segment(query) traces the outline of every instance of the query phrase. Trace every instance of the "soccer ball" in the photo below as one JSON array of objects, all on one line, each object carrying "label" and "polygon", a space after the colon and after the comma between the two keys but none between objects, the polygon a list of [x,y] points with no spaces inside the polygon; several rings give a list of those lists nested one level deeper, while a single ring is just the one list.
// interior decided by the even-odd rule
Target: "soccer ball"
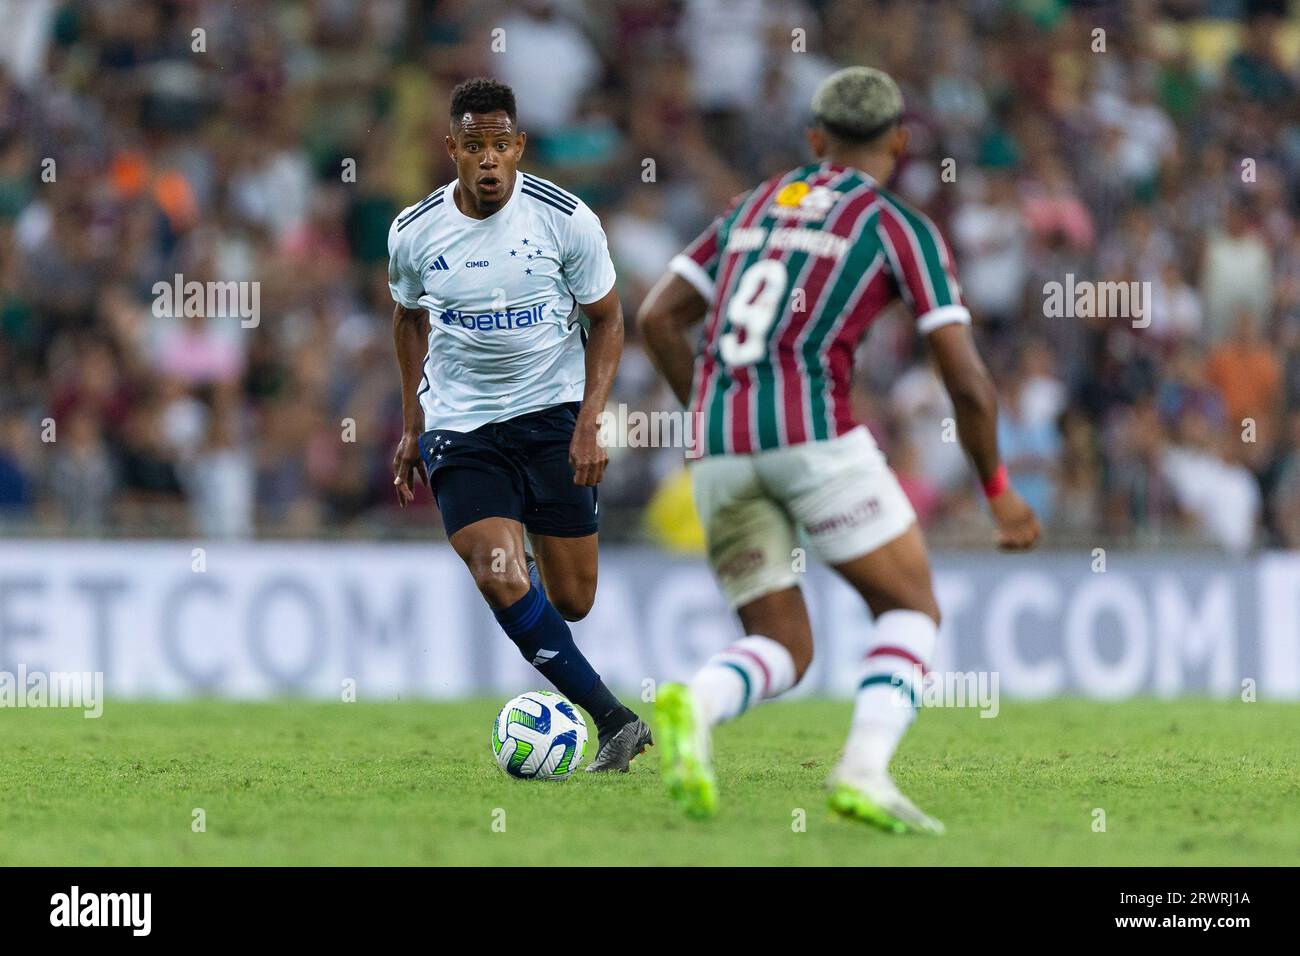
[{"label": "soccer ball", "polygon": [[505,704],[493,724],[491,743],[498,765],[510,776],[529,779],[566,779],[577,768],[583,756],[588,733],[584,718],[572,704],[561,695],[546,691],[534,691],[516,697]]}]

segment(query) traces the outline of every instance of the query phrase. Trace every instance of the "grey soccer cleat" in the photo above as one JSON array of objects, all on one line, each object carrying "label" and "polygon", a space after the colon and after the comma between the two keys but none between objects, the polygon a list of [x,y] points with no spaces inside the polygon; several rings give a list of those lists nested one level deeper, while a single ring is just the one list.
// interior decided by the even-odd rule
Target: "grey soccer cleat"
[{"label": "grey soccer cleat", "polygon": [[587,772],[628,772],[631,761],[653,743],[650,728],[643,720],[636,719],[626,724],[600,747],[595,757],[584,770]]}]

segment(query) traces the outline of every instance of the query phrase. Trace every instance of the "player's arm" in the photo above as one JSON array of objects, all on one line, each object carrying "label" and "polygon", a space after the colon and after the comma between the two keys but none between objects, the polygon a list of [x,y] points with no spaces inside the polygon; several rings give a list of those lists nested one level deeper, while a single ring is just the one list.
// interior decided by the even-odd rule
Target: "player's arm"
[{"label": "player's arm", "polygon": [[963,302],[949,251],[930,219],[915,211],[889,202],[881,207],[877,230],[902,296],[915,315],[917,330],[928,338],[945,388],[953,402],[959,439],[979,475],[998,530],[998,546],[1005,550],[1023,550],[1032,547],[1041,533],[1034,512],[1010,485],[997,445],[997,390],[975,346],[970,327],[970,314]]},{"label": "player's arm", "polygon": [[684,407],[689,403],[696,358],[687,331],[706,316],[708,303],[698,289],[676,272],[667,272],[650,290],[638,314],[638,327],[644,337],[651,360]]},{"label": "player's arm", "polygon": [[389,286],[395,305],[393,316],[393,334],[401,382],[403,429],[392,463],[395,489],[400,507],[404,507],[414,500],[414,484],[417,476],[427,484],[427,476],[419,448],[419,440],[424,422],[419,396],[423,365],[428,346],[429,326],[427,311],[419,305],[423,290],[419,267],[412,259],[408,244],[401,241],[396,220],[389,230]]},{"label": "player's arm", "polygon": [[610,392],[620,359],[624,340],[624,318],[616,287],[616,275],[605,234],[596,214],[583,203],[578,203],[573,215],[560,221],[560,240],[563,249],[562,266],[569,288],[589,323],[585,355],[585,380],[583,401],[570,446],[570,461],[576,484],[586,486],[598,485],[608,463],[608,454],[599,441],[599,422]]},{"label": "player's arm", "polygon": [[584,396],[570,448],[570,463],[574,471],[574,482],[579,485],[594,485],[600,483],[608,462],[608,454],[599,441],[599,416],[605,407],[620,360],[624,339],[624,319],[621,304],[615,289],[611,290],[599,300],[580,306],[589,323],[585,357],[585,377]]},{"label": "player's arm", "polygon": [[426,310],[408,308],[400,304],[395,305],[393,316],[393,335],[400,373],[402,402],[403,430],[393,461],[394,481],[400,506],[404,507],[414,499],[413,489],[416,476],[427,484],[427,476],[419,447],[419,440],[423,427],[423,415],[418,396],[429,331]]},{"label": "player's arm", "polygon": [[935,329],[928,337],[943,383],[953,403],[959,440],[979,475],[998,529],[998,546],[1005,550],[1023,550],[1032,547],[1039,537],[1040,529],[1033,511],[1009,483],[999,455],[997,439],[997,390],[977,350],[969,325],[965,323],[950,323]]},{"label": "player's arm", "polygon": [[645,338],[651,359],[683,406],[689,405],[694,372],[695,356],[688,331],[706,315],[713,296],[723,242],[722,236],[728,216],[744,198],[743,194],[733,199],[727,211],[715,219],[686,249],[671,260],[668,271],[649,292],[638,314],[638,326]]}]

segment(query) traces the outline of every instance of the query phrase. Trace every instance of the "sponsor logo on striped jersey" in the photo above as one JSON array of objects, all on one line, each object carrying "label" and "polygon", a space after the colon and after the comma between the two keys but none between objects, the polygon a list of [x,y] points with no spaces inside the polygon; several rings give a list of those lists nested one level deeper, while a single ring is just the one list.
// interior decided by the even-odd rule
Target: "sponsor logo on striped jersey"
[{"label": "sponsor logo on striped jersey", "polygon": [[728,252],[745,252],[763,248],[801,252],[824,258],[839,259],[847,253],[851,243],[846,237],[816,230],[786,227],[773,229],[770,233],[763,227],[736,228],[729,236],[726,248]]},{"label": "sponsor logo on striped jersey", "polygon": [[771,213],[778,217],[799,219],[805,221],[823,221],[841,197],[841,193],[823,185],[813,186],[805,181],[796,181],[788,184],[779,191],[773,203]]}]

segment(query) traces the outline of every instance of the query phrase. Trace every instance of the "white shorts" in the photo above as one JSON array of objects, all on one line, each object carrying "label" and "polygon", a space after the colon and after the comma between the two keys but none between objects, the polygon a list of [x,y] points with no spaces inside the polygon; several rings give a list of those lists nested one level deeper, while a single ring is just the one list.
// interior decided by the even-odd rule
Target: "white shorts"
[{"label": "white shorts", "polygon": [[870,553],[905,532],[916,520],[913,508],[868,430],[862,425],[841,436],[747,455],[712,455],[690,463],[695,504],[707,537],[709,561],[732,608],[740,607],[764,595],[796,585],[800,563],[798,531],[803,530],[814,553],[828,564],[839,564]]}]

